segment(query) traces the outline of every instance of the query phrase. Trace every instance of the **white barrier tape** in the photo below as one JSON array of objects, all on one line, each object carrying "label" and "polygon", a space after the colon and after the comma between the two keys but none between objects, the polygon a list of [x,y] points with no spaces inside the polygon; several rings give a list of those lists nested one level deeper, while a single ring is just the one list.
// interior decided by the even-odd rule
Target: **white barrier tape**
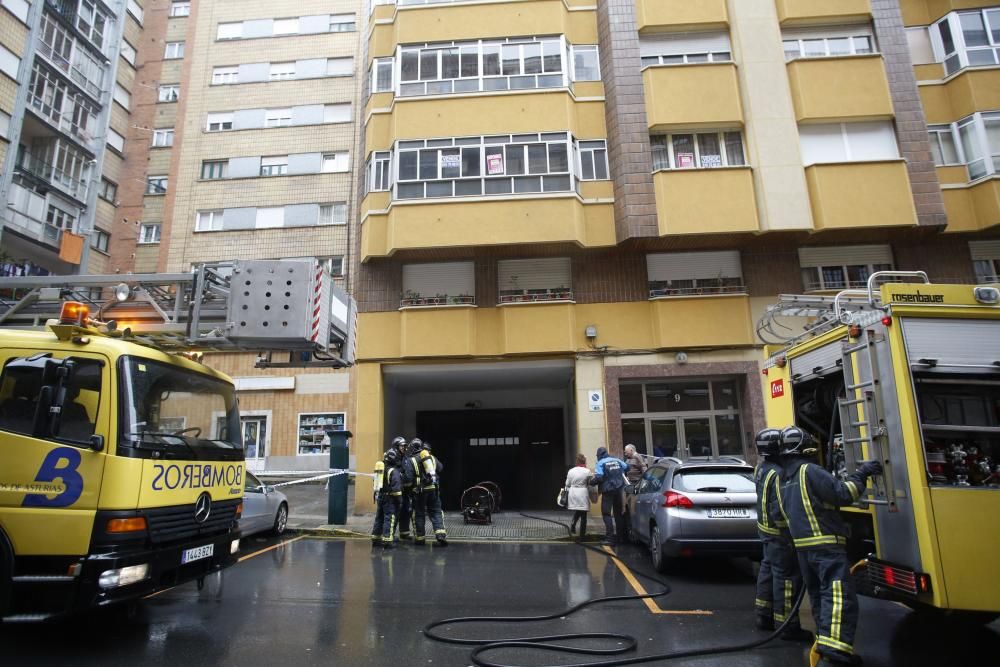
[{"label": "white barrier tape", "polygon": [[331,469],[330,472],[306,478],[268,485],[275,488],[280,487],[308,482],[321,480],[336,476],[348,474],[348,475],[363,476],[374,478],[376,476],[372,473],[362,473],[346,469]]}]

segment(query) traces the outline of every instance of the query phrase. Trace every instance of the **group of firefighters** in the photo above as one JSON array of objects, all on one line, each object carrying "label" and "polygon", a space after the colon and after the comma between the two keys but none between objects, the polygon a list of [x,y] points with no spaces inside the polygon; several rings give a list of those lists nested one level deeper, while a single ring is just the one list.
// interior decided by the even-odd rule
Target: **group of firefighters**
[{"label": "group of firefighters", "polygon": [[840,480],[815,462],[816,441],[798,426],[781,429],[764,429],[755,436],[759,462],[754,474],[757,492],[758,528],[763,547],[763,557],[758,578],[755,605],[758,627],[768,631],[788,621],[782,633],[783,639],[812,641],[812,634],[801,628],[797,614],[790,616],[803,582],[808,592],[817,631],[814,646],[820,657],[819,665],[860,664],[852,650],[858,618],[858,604],[846,548],[848,529],[837,508],[857,502],[869,478],[883,471],[878,461],[863,462],[855,472]]},{"label": "group of firefighters", "polygon": [[399,540],[411,540],[418,546],[426,544],[426,520],[430,518],[434,531],[434,537],[439,545],[447,546],[447,535],[444,527],[442,505],[440,495],[440,477],[443,465],[431,452],[431,446],[418,438],[413,438],[408,442],[403,436],[395,437],[381,461],[375,463],[374,496],[377,509],[371,537],[373,546],[380,546],[386,549],[393,549]]}]

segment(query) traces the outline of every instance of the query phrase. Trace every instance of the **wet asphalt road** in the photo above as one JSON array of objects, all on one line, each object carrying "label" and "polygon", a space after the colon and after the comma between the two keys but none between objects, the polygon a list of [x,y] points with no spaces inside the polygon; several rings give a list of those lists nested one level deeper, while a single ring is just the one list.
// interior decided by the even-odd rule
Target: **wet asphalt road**
[{"label": "wet asphalt road", "polygon": [[[199,591],[190,583],[147,600],[137,619],[128,622],[109,614],[82,617],[47,626],[0,626],[0,664],[147,665],[468,665],[468,648],[432,643],[420,631],[429,620],[464,615],[529,615],[549,613],[593,596],[630,594],[635,592],[624,574],[610,559],[566,543],[453,543],[446,549],[404,547],[384,554],[364,540],[303,538],[288,542],[250,538],[243,551],[251,556]],[[752,629],[753,573],[748,561],[709,561],[681,564],[668,578],[674,593],[657,601],[658,608],[672,613],[654,613],[641,601],[616,602],[586,609],[568,618],[513,628],[497,624],[457,629],[455,635],[494,637],[588,631],[624,631],[639,637],[639,655],[697,646],[749,641],[762,635]],[[992,665],[1000,651],[998,624],[973,630],[949,628],[921,620],[901,606],[863,598],[858,650],[868,665]],[[674,662],[669,664],[742,666],[805,665],[805,648],[778,641],[755,651]],[[588,657],[563,658],[549,654],[497,651],[490,658],[524,666],[588,661]],[[623,561],[636,570],[647,570],[647,555],[632,546],[618,549]]]}]

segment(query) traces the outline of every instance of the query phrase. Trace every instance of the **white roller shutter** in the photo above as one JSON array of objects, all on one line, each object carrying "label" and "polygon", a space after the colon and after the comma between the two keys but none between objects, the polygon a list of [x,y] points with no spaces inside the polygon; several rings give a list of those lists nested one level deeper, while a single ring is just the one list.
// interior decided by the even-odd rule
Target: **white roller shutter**
[{"label": "white roller shutter", "polygon": [[983,261],[996,259],[1000,258],[1000,239],[996,240],[986,240],[970,241],[969,244],[972,261]]},{"label": "white roller shutter", "polygon": [[692,33],[681,33],[640,36],[640,56],[677,55],[711,52],[724,52],[731,51],[730,40],[728,32],[702,32]]},{"label": "white roller shutter", "polygon": [[800,248],[798,252],[801,267],[806,268],[826,266],[833,266],[879,264],[892,264],[892,253],[890,245],[854,245],[850,246],[829,246]]},{"label": "white roller shutter", "polygon": [[498,273],[499,287],[500,291],[509,290],[552,289],[563,287],[571,288],[571,258],[545,258],[543,259],[503,260],[498,262]]},{"label": "white roller shutter", "polygon": [[908,357],[911,363],[917,363],[921,359],[934,359],[939,367],[954,367],[973,366],[993,368],[993,364],[1000,362],[1000,320],[969,320],[929,318],[902,318],[903,333]]},{"label": "white roller shutter", "polygon": [[738,251],[717,251],[713,252],[669,253],[647,254],[647,272],[649,281],[665,281],[726,278],[742,278],[740,255]]},{"label": "white roller shutter", "polygon": [[834,372],[839,372],[842,355],[842,346],[839,340],[791,359],[791,368],[792,382],[796,383],[813,379]]},{"label": "white roller shutter", "polygon": [[403,266],[403,285],[404,295],[409,291],[425,297],[433,297],[439,294],[450,296],[469,295],[474,295],[475,291],[474,280],[474,262],[440,262],[421,264],[407,264]]}]

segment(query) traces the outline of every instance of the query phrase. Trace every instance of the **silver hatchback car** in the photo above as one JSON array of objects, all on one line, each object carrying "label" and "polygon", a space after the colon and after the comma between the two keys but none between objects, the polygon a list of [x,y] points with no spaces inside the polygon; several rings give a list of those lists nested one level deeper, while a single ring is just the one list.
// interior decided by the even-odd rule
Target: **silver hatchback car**
[{"label": "silver hatchback car", "polygon": [[668,568],[668,557],[706,555],[759,557],[761,549],[756,526],[756,494],[752,467],[739,458],[692,458],[685,461],[670,457],[660,459],[648,468],[640,483],[630,488],[627,498],[632,539],[649,546],[654,567],[662,573]]},{"label": "silver hatchback car", "polygon": [[245,477],[244,504],[243,514],[240,520],[240,530],[243,537],[270,530],[274,535],[281,535],[286,531],[288,516],[288,501],[285,494],[271,486],[265,485],[248,470]]}]

